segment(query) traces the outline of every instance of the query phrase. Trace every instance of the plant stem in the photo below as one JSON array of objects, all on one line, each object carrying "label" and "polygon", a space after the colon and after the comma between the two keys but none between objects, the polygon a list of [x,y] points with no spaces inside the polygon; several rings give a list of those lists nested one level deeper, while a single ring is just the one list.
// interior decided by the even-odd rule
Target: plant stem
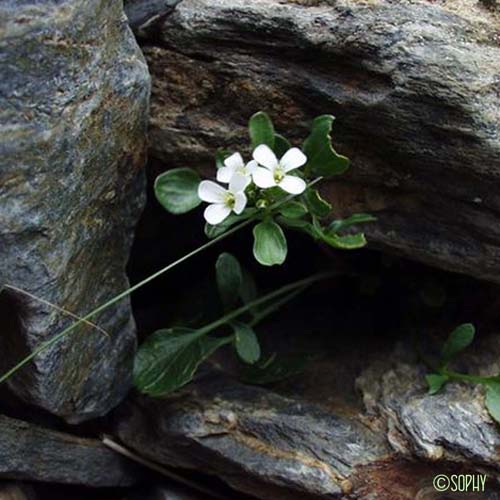
[{"label": "plant stem", "polygon": [[[269,301],[275,298],[288,293],[296,291],[313,283],[333,276],[336,273],[330,272],[326,272],[324,273],[319,273],[314,275],[283,286],[230,312],[226,314],[217,320],[205,326],[198,330],[198,338],[220,327],[253,308]],[[265,313],[265,316],[276,309],[276,307],[270,306]]]},{"label": "plant stem", "polygon": [[12,368],[0,377],[0,384],[6,380],[13,374],[29,362],[40,353],[52,345],[81,324],[88,322],[88,320],[96,315],[132,293],[136,290],[193,256],[210,247],[225,238],[251,223],[253,219],[249,219],[237,225],[215,238],[211,240],[151,275],[145,279],[131,287],[90,312],[49,340],[44,342],[37,348]]},{"label": "plant stem", "polygon": [[447,376],[451,379],[459,381],[464,381],[481,384],[490,382],[491,381],[495,381],[499,378],[493,376],[489,377],[485,377],[473,375],[463,374],[445,369],[446,370],[442,370],[442,374]]},{"label": "plant stem", "polygon": [[[48,348],[83,323],[88,323],[89,320],[99,313],[131,294],[135,291],[168,271],[178,265],[248,225],[255,220],[255,216],[242,222],[187,254],[124,291],[90,312],[49,340],[42,343],[31,353],[0,377],[0,385],[4,382],[17,371],[28,363],[44,350]],[[274,204],[270,208],[274,209],[297,195],[290,195]],[[308,183],[307,189],[322,180],[321,176]]]},{"label": "plant stem", "polygon": [[300,288],[291,292],[281,299],[276,301],[265,309],[256,313],[252,319],[249,323],[249,326],[253,327],[259,323],[263,320],[268,316],[280,308],[300,294],[308,287],[305,285]]}]

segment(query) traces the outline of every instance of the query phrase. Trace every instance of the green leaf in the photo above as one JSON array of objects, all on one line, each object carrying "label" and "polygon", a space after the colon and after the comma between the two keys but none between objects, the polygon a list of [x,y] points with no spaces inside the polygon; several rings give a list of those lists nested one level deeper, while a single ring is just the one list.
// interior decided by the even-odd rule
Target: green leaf
[{"label": "green leaf", "polygon": [[141,345],[136,356],[134,366],[134,385],[143,393],[156,397],[162,397],[172,392],[190,382],[199,365],[221,346],[232,341],[232,336],[223,338],[214,338],[206,336],[200,336],[198,331],[186,328],[172,328],[157,331],[153,334]]},{"label": "green leaf", "polygon": [[322,233],[317,230],[311,223],[303,219],[293,219],[281,216],[278,219],[279,223],[285,226],[293,229],[298,230],[310,235],[315,239],[322,239]]},{"label": "green leaf", "polygon": [[287,253],[287,244],[285,236],[280,226],[272,221],[265,221],[256,225],[253,230],[254,240],[253,252],[256,259],[261,265],[270,266],[277,264],[281,264],[285,261]]},{"label": "green leaf", "polygon": [[278,210],[280,214],[288,218],[297,219],[302,217],[307,214],[307,210],[305,206],[301,203],[297,201],[290,201],[280,206]]},{"label": "green leaf", "polygon": [[158,176],[155,182],[154,189],[156,197],[163,207],[172,214],[183,214],[197,207],[202,202],[198,196],[198,187],[200,183],[200,178],[196,172],[188,168],[180,168],[170,170]]},{"label": "green leaf", "polygon": [[500,382],[490,382],[487,384],[486,395],[486,406],[490,414],[494,420],[498,423],[500,423]]},{"label": "green leaf", "polygon": [[475,333],[475,327],[471,324],[463,324],[459,326],[452,332],[443,346],[442,351],[443,363],[446,364],[458,354],[472,343]]},{"label": "green leaf", "polygon": [[240,289],[243,279],[241,266],[236,258],[232,255],[228,253],[221,253],[216,262],[216,280],[219,292],[223,303],[226,308],[230,308],[237,303],[240,293]]},{"label": "green leaf", "polygon": [[449,379],[448,375],[438,374],[430,374],[425,377],[429,387],[429,394],[433,395],[440,391],[444,385]]},{"label": "green leaf", "polygon": [[250,118],[249,125],[249,130],[252,149],[254,149],[261,144],[265,144],[274,150],[275,140],[275,134],[272,122],[269,116],[265,112],[259,111]]},{"label": "green leaf", "polygon": [[363,233],[361,233],[350,235],[338,235],[334,233],[323,233],[322,240],[329,245],[333,247],[338,249],[349,250],[357,249],[361,248],[365,246],[367,242],[365,237]]},{"label": "green leaf", "polygon": [[236,350],[239,356],[245,363],[252,364],[256,363],[259,359],[261,355],[261,349],[256,335],[253,329],[246,324],[237,321],[230,323],[235,333],[235,339],[234,341]]},{"label": "green leaf", "polygon": [[303,150],[308,159],[306,166],[306,172],[311,173],[316,176],[325,176],[327,177],[340,174],[346,171],[350,163],[347,157],[337,154],[333,148],[331,142],[330,134],[334,117],[330,115],[321,115],[314,120],[310,134],[303,144]]},{"label": "green leaf", "polygon": [[328,216],[332,209],[332,205],[323,199],[322,199],[318,191],[314,189],[308,188],[304,194],[304,198],[308,207],[310,212],[315,215],[321,218]]},{"label": "green leaf", "polygon": [[224,160],[229,157],[231,153],[226,150],[222,149],[218,149],[216,152],[215,157],[216,168],[218,169],[224,167]]},{"label": "green leaf", "polygon": [[231,227],[236,224],[248,219],[252,217],[257,213],[257,209],[251,207],[246,209],[242,214],[237,215],[232,213],[223,221],[219,224],[215,225],[205,224],[205,233],[208,238],[212,239],[224,233]]},{"label": "green leaf", "polygon": [[[243,268],[242,275],[242,282],[240,288],[240,296],[244,304],[251,302],[256,299],[258,294],[257,291],[257,287],[254,279],[252,275],[247,271]],[[252,308],[251,312],[254,310]]]},{"label": "green leaf", "polygon": [[285,358],[277,358],[276,354],[272,354],[269,358],[251,366],[247,366],[242,370],[241,377],[245,382],[258,385],[264,385],[281,381],[296,375],[302,373],[307,362],[307,358],[303,355],[292,356]]},{"label": "green leaf", "polygon": [[289,142],[286,138],[279,134],[275,134],[275,138],[274,151],[277,157],[280,158],[290,149],[292,148],[291,144]]},{"label": "green leaf", "polygon": [[354,214],[349,217],[345,219],[341,219],[332,221],[329,226],[328,229],[329,232],[338,232],[351,226],[356,224],[363,223],[372,222],[377,220],[377,218],[369,214],[360,213],[358,214]]}]

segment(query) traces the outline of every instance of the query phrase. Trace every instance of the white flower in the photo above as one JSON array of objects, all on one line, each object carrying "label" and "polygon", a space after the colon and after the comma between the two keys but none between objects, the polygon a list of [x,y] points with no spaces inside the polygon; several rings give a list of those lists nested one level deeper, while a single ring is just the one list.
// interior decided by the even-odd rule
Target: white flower
[{"label": "white flower", "polygon": [[232,177],[227,190],[213,181],[202,181],[198,188],[198,195],[201,200],[211,203],[204,211],[204,216],[207,222],[212,225],[218,224],[228,217],[232,210],[235,214],[241,214],[247,203],[247,198],[244,191],[250,182],[249,178],[236,172]]},{"label": "white flower", "polygon": [[273,151],[267,145],[261,144],[253,151],[253,158],[261,165],[255,169],[252,175],[254,183],[261,188],[268,188],[276,186],[280,187],[285,191],[292,194],[301,194],[306,188],[306,184],[304,180],[296,176],[291,175],[287,175],[287,173],[305,164],[307,159],[300,149],[295,147],[288,150],[279,161]]},{"label": "white flower", "polygon": [[239,173],[249,178],[257,167],[257,161],[250,161],[246,166],[240,153],[234,153],[234,154],[230,156],[224,160],[224,167],[219,168],[217,171],[217,181],[224,183],[229,183],[232,177],[235,173]]}]

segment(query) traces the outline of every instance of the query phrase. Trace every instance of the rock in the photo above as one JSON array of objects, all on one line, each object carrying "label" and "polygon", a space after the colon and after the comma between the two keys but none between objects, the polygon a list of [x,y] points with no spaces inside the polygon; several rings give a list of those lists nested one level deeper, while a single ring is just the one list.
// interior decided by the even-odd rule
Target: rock
[{"label": "rock", "polygon": [[206,500],[208,497],[204,494],[199,494],[179,485],[164,483],[165,484],[151,485],[143,485],[141,488],[126,495],[123,500]]},{"label": "rock", "polygon": [[144,474],[141,468],[102,445],[100,441],[77,437],[67,434],[50,430],[15,419],[0,415],[0,478],[82,485],[92,487],[128,486],[133,484]]},{"label": "rock", "polygon": [[124,0],[124,6],[125,12],[128,18],[130,26],[137,32],[140,33],[147,29],[148,25],[156,23],[169,13],[181,0]]},{"label": "rock", "polygon": [[36,500],[37,497],[32,488],[28,486],[21,483],[5,482],[0,483],[0,500]]},{"label": "rock", "polygon": [[[145,161],[145,140],[150,82],[146,64],[128,26],[119,0],[92,0],[87,2],[36,0],[24,1],[6,0],[0,6],[0,65],[3,77],[0,83],[0,152],[3,162],[0,174],[0,285],[14,285],[79,315],[83,315],[128,287],[125,271],[134,226],[144,203],[142,168]],[[107,336],[92,328],[81,328],[38,356],[33,363],[9,380],[12,391],[27,401],[74,422],[105,414],[121,400],[130,386],[131,364],[135,347],[135,328],[128,299],[94,319],[107,332]],[[2,371],[11,367],[40,344],[70,324],[74,320],[39,301],[3,291],[0,309],[4,328],[0,341]]]},{"label": "rock", "polygon": [[361,423],[329,413],[314,405],[289,399],[260,388],[241,385],[219,376],[207,377],[180,394],[167,400],[138,399],[127,404],[117,428],[118,435],[125,444],[151,460],[172,466],[200,470],[217,475],[237,490],[261,498],[270,499],[307,498],[331,498],[339,495],[350,486],[348,478],[355,468],[388,457],[389,451],[386,442]]},{"label": "rock", "polygon": [[[466,464],[470,469],[488,467],[495,471],[499,478],[498,448],[500,450],[500,433],[496,424],[485,409],[482,386],[455,383],[449,384],[440,393],[430,396],[427,392],[424,376],[426,372],[421,366],[407,363],[401,359],[401,354],[396,350],[393,354],[387,357],[388,361],[381,361],[374,363],[361,374],[357,380],[357,386],[361,392],[369,415],[380,417],[387,432],[387,439],[396,452],[404,456],[413,458],[420,457],[427,460]],[[464,373],[479,373],[468,369],[479,357],[477,351],[465,366]],[[483,350],[482,358],[484,363],[488,358],[488,352]],[[490,343],[495,340],[498,345],[498,336],[491,336]]]},{"label": "rock", "polygon": [[498,227],[500,171],[499,14],[473,1],[338,1],[223,0],[183,0],[173,13],[157,22],[144,49],[153,79],[151,118],[151,155],[164,168],[191,166],[213,169],[213,155],[217,147],[237,148],[246,143],[246,123],[251,114],[263,108],[271,114],[279,131],[297,140],[305,137],[312,117],[325,113],[335,114],[334,139],[337,149],[352,158],[351,172],[321,188],[340,216],[360,210],[376,214],[378,221],[364,227],[371,246],[416,259],[435,266],[500,283],[500,234]]}]

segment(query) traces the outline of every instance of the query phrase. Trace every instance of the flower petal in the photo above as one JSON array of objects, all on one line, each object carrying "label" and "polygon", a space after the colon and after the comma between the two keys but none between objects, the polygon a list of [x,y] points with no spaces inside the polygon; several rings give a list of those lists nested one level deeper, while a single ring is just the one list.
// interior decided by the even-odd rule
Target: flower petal
[{"label": "flower petal", "polygon": [[307,158],[302,151],[298,148],[295,147],[288,150],[283,156],[280,161],[280,163],[284,170],[287,172],[302,166],[307,162]]},{"label": "flower petal", "polygon": [[233,210],[236,214],[241,214],[244,209],[245,209],[247,202],[247,198],[244,192],[240,192],[235,194],[235,201],[234,205]]},{"label": "flower petal", "polygon": [[227,191],[220,185],[212,181],[204,180],[199,184],[198,191],[198,195],[201,200],[211,203],[223,203],[225,199],[225,195]]},{"label": "flower petal", "polygon": [[278,161],[273,151],[265,144],[261,144],[254,150],[253,154],[253,158],[261,165],[273,171],[278,165]]},{"label": "flower petal", "polygon": [[222,222],[231,212],[231,208],[223,204],[216,203],[218,204],[212,204],[206,207],[204,213],[204,217],[207,222],[212,225],[216,225]]},{"label": "flower petal", "polygon": [[254,183],[261,188],[268,188],[272,187],[276,185],[273,175],[271,171],[265,168],[261,167],[257,167],[252,175]]},{"label": "flower petal", "polygon": [[258,165],[257,161],[253,160],[252,160],[248,162],[245,168],[246,173],[249,175],[253,174],[253,173],[258,166]]},{"label": "flower petal", "polygon": [[244,190],[252,180],[249,177],[237,172],[233,174],[229,183],[229,191],[233,194]]},{"label": "flower petal", "polygon": [[227,167],[231,168],[233,171],[237,169],[245,167],[244,166],[244,164],[243,159],[240,153],[235,153],[230,156],[224,160],[224,165]]},{"label": "flower petal", "polygon": [[216,179],[217,177],[217,181],[224,183],[229,183],[235,171],[235,168],[225,166],[218,169]]},{"label": "flower petal", "polygon": [[278,185],[285,191],[291,194],[301,194],[306,188],[306,184],[304,180],[298,177],[291,175],[286,175]]}]

